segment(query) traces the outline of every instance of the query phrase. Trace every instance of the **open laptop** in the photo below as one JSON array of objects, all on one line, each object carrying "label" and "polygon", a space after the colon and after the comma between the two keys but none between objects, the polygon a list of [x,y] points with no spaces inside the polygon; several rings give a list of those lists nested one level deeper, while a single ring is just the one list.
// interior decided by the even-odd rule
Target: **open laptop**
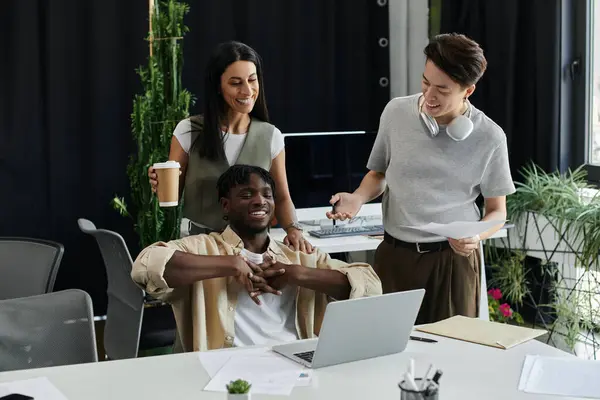
[{"label": "open laptop", "polygon": [[311,368],[317,368],[402,352],[406,347],[425,293],[424,289],[393,293],[372,297],[367,297],[328,303],[318,339],[305,340],[273,346],[272,350],[301,364]]}]

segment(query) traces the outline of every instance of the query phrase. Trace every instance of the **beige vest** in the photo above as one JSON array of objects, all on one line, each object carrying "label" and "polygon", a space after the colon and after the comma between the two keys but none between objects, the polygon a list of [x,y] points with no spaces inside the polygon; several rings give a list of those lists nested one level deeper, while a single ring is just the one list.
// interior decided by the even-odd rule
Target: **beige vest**
[{"label": "beige vest", "polygon": [[[193,145],[190,151],[185,180],[184,193],[183,217],[221,232],[227,225],[224,220],[216,186],[218,179],[230,166],[227,160],[211,161],[199,156]],[[270,172],[272,160],[271,155],[271,147],[274,128],[271,124],[252,118],[248,133],[235,164],[241,164],[258,166]],[[192,133],[192,143],[194,143],[201,131]]]}]

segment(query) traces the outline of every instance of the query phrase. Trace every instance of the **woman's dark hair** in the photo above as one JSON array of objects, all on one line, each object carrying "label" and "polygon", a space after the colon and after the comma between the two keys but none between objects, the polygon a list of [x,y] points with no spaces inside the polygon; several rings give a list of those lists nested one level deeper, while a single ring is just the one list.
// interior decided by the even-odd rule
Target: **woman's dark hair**
[{"label": "woman's dark hair", "polygon": [[467,87],[477,83],[487,68],[487,62],[482,50],[478,43],[461,34],[452,33],[448,34],[442,34],[435,36],[425,48],[424,53],[427,59],[432,61],[435,65],[447,74],[450,78],[464,87]]},{"label": "woman's dark hair", "polygon": [[237,41],[229,41],[218,45],[209,60],[205,70],[204,97],[204,113],[202,117],[191,117],[192,132],[201,131],[191,147],[202,157],[213,161],[225,159],[224,143],[221,131],[221,125],[227,112],[228,107],[221,94],[221,77],[228,66],[237,61],[248,61],[255,64],[257,73],[259,88],[259,93],[250,115],[265,122],[269,122],[263,79],[262,61],[258,53],[250,47]]},{"label": "woman's dark hair", "polygon": [[217,188],[218,198],[228,197],[232,188],[238,185],[247,185],[250,181],[251,174],[256,174],[266,183],[270,186],[273,194],[274,199],[276,190],[275,183],[270,173],[261,167],[238,164],[230,167],[220,176],[217,182]]}]

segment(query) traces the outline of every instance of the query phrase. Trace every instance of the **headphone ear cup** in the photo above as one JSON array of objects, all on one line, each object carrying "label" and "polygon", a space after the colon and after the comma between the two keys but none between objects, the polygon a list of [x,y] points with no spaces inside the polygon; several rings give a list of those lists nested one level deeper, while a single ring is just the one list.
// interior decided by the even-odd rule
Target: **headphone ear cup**
[{"label": "headphone ear cup", "polygon": [[460,141],[464,140],[472,133],[473,129],[473,124],[470,118],[463,115],[461,115],[454,118],[450,124],[446,127],[446,132],[450,138],[456,141]]},{"label": "headphone ear cup", "polygon": [[421,118],[421,119],[432,137],[436,137],[439,132],[439,127],[435,119],[425,113],[421,112],[419,113]]}]

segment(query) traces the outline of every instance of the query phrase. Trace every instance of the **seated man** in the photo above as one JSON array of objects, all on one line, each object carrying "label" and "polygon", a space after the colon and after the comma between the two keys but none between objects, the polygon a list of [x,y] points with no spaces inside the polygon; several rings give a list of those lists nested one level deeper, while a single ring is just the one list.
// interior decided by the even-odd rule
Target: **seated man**
[{"label": "seated man", "polygon": [[346,264],[318,250],[311,254],[294,251],[270,238],[268,232],[274,213],[274,182],[268,172],[258,167],[236,165],[229,168],[220,178],[217,185],[224,216],[230,225],[221,233],[201,234],[166,243],[160,242],[150,246],[141,252],[133,265],[132,278],[148,293],[172,304],[178,328],[179,339],[184,351],[203,351],[225,347],[259,345],[316,337],[320,330],[327,302],[332,299],[345,299],[382,294],[381,282],[371,267],[363,263]]}]

